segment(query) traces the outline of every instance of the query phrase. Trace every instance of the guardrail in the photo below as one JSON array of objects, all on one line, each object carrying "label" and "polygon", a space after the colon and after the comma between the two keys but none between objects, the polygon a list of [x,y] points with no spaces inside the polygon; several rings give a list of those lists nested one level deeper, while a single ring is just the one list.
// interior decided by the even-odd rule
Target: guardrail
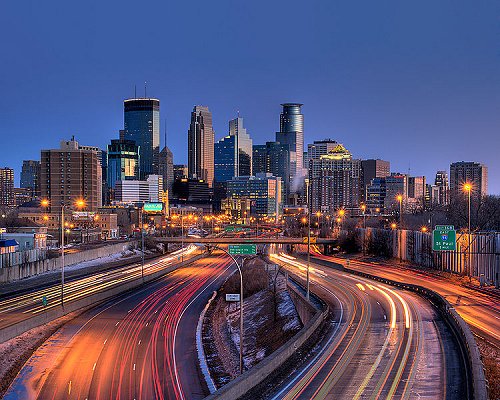
[{"label": "guardrail", "polygon": [[470,380],[472,398],[476,400],[488,400],[488,395],[487,384],[484,373],[483,365],[481,361],[479,350],[473,335],[468,325],[459,315],[449,302],[439,294],[434,291],[419,285],[404,283],[355,270],[343,267],[343,270],[348,273],[384,283],[403,289],[412,291],[426,298],[433,304],[443,317],[457,337],[459,343],[467,355],[471,375]]},{"label": "guardrail", "polygon": [[[258,364],[222,387],[212,394],[204,399],[209,400],[215,399],[222,400],[235,400],[247,393],[251,389],[262,382],[278,368],[284,364],[294,353],[297,349],[301,347],[317,329],[328,315],[329,309],[326,304],[322,309],[318,310],[309,322],[296,334],[276,351],[267,357]],[[309,303],[302,294],[296,291],[297,298]]]}]

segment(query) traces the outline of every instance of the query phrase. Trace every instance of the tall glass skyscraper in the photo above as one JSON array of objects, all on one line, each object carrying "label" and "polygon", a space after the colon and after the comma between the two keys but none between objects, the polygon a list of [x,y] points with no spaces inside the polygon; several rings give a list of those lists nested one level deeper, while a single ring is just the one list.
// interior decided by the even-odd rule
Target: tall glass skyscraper
[{"label": "tall glass skyscraper", "polygon": [[276,141],[285,144],[289,145],[290,153],[290,159],[291,167],[290,172],[292,180],[296,176],[303,176],[303,162],[304,140],[304,117],[301,111],[301,106],[304,104],[294,103],[285,103],[280,105],[284,108],[283,109],[280,115],[280,132],[276,132]]},{"label": "tall glass skyscraper", "polygon": [[188,132],[188,170],[189,178],[205,180],[211,188],[214,180],[214,133],[212,125],[212,115],[207,106],[195,106],[191,114],[190,126]]},{"label": "tall glass skyscraper", "polygon": [[124,101],[124,138],[128,140],[133,140],[140,149],[140,179],[145,180],[147,176],[153,174],[157,175],[159,171],[160,124],[159,115],[159,109],[160,103],[158,99],[148,98],[135,98],[133,99],[128,99]]}]

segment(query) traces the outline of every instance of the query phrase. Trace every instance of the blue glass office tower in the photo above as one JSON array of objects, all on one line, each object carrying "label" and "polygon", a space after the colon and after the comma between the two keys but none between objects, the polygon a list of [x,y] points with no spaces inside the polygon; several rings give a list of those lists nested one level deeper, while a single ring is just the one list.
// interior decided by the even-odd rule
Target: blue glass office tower
[{"label": "blue glass office tower", "polygon": [[140,179],[145,180],[149,174],[159,174],[159,157],[160,135],[159,109],[160,103],[158,99],[146,98],[136,98],[124,100],[124,138],[128,140],[133,140],[140,149]]},{"label": "blue glass office tower", "polygon": [[139,148],[134,141],[121,139],[119,140],[112,140],[110,145],[107,146],[107,184],[110,189],[115,189],[116,183],[117,181],[130,180],[138,180],[140,175],[139,158]]},{"label": "blue glass office tower", "polygon": [[235,158],[237,137],[229,135],[215,143],[214,148],[214,178],[216,182],[225,182],[232,179],[235,175],[235,168],[236,162]]},{"label": "blue glass office tower", "polygon": [[291,180],[296,176],[303,176],[303,170],[304,130],[304,117],[301,111],[302,104],[296,103],[285,103],[280,105],[282,105],[283,109],[280,115],[280,132],[276,132],[276,141],[289,146],[290,152],[290,167]]}]

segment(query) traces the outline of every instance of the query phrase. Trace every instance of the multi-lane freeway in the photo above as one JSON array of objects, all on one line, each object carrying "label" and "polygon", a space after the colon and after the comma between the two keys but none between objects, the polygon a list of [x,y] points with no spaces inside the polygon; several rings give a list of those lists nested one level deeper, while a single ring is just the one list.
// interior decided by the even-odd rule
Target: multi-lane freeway
[{"label": "multi-lane freeway", "polygon": [[[297,368],[269,397],[276,399],[339,399],[416,398],[423,399],[452,398],[464,398],[468,392],[465,361],[453,335],[428,302],[414,294],[372,281],[347,274],[313,263],[310,270],[313,291],[321,296],[333,309],[334,322],[316,354]],[[285,254],[271,254],[271,260],[282,265],[301,278],[305,278],[306,268],[305,263]]]},{"label": "multi-lane freeway", "polygon": [[[33,354],[12,384],[4,398],[77,399],[200,399],[209,394],[199,369],[195,341],[196,328],[200,314],[211,294],[235,268],[228,257],[218,250],[156,280],[90,309],[63,326]],[[288,377],[273,380],[273,384],[254,398],[289,399],[363,399],[390,398],[457,399],[466,398],[470,390],[464,355],[453,334],[430,303],[415,294],[337,270],[321,264],[334,259],[316,257],[310,269],[312,291],[330,306],[331,316],[318,343],[310,353],[295,365],[290,365]],[[0,328],[44,311],[39,299],[45,295],[49,300],[47,307],[59,307],[60,286],[56,285],[0,302]],[[68,282],[66,290],[66,302],[141,276],[141,265],[134,265]],[[273,253],[269,257],[299,279],[305,279],[305,262],[283,253]],[[179,262],[177,253],[146,265],[145,275]],[[196,252],[194,246],[184,251],[187,258]]]},{"label": "multi-lane freeway", "polygon": [[[155,261],[145,263],[144,268],[138,263],[91,275],[64,283],[64,300],[66,304],[83,298],[141,278],[142,274],[147,276],[166,268],[186,258],[192,257],[198,249],[194,244],[182,250],[179,250]],[[0,301],[0,329],[61,306],[61,283],[52,285],[11,297]],[[43,299],[47,300],[44,306]]]},{"label": "multi-lane freeway", "polygon": [[195,339],[196,327],[200,313],[212,293],[230,273],[232,261],[220,251],[168,274],[163,278],[131,294],[117,298],[81,315],[67,324],[35,352],[11,386],[5,398],[80,399],[200,399],[207,394],[198,367]]}]

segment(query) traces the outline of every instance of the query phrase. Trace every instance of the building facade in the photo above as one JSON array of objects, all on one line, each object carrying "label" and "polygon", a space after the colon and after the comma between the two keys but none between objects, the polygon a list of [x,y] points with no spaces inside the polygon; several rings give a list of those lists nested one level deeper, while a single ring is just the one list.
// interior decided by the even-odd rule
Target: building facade
[{"label": "building facade", "polygon": [[136,145],[140,147],[140,156],[139,165],[140,179],[143,180],[150,174],[158,174],[159,168],[160,127],[160,103],[158,99],[148,98],[135,98],[124,100],[124,131],[123,135],[125,139],[134,141]]},{"label": "building facade", "polygon": [[214,178],[214,133],[212,125],[212,115],[207,106],[195,106],[191,114],[191,120],[188,132],[188,172],[189,178],[196,179],[200,179],[206,181],[210,187],[212,187]]},{"label": "building facade", "polygon": [[250,200],[250,216],[263,217],[270,217],[279,218],[282,212],[282,183],[281,178],[272,175],[268,173],[264,174],[259,173],[254,176],[236,177],[227,182],[227,196],[233,200],[242,198]]},{"label": "building facade", "polygon": [[486,165],[474,162],[465,162],[463,161],[450,164],[450,196],[454,197],[463,194],[463,186],[466,182],[472,185],[472,196],[477,198],[478,197],[486,196],[488,192],[488,171]]},{"label": "building facade", "polygon": [[102,200],[102,186],[101,167],[99,163],[97,151],[81,149],[77,141],[73,138],[69,141],[61,141],[59,149],[41,150],[41,167],[40,180],[41,196],[50,200],[50,213],[60,213],[62,205],[71,207],[80,199],[85,200],[85,210],[90,211],[94,211],[101,206]]},{"label": "building facade", "polygon": [[0,168],[0,206],[15,207],[14,184],[14,169],[7,167],[3,167],[5,168]]},{"label": "building facade", "polygon": [[26,189],[30,189],[33,197],[40,195],[40,170],[41,166],[40,161],[34,160],[23,160],[20,181],[20,188]]},{"label": "building facade", "polygon": [[310,193],[310,204],[312,212],[318,212],[333,213],[342,208],[356,208],[360,205],[363,193],[362,188],[361,160],[353,159],[351,154],[342,144],[337,144],[337,146],[327,154],[322,156],[318,159],[311,159],[309,171]]},{"label": "building facade", "polygon": [[[280,105],[283,107],[280,117],[280,131],[276,133],[276,142],[278,142],[289,146],[290,156],[290,181],[303,177],[303,163],[304,141],[304,117],[301,111],[302,104],[298,103],[285,103]],[[298,191],[301,187],[295,187],[292,183],[291,190]]]},{"label": "building facade", "polygon": [[140,156],[140,149],[133,140],[119,139],[117,140],[112,140],[110,144],[107,147],[107,184],[111,191],[115,189],[116,182],[126,180],[139,180],[140,172],[139,158]]},{"label": "building facade", "polygon": [[169,197],[171,197],[172,186],[175,180],[174,173],[173,154],[171,150],[166,146],[165,146],[160,153],[159,162],[159,173],[163,178],[163,190],[167,192]]}]

